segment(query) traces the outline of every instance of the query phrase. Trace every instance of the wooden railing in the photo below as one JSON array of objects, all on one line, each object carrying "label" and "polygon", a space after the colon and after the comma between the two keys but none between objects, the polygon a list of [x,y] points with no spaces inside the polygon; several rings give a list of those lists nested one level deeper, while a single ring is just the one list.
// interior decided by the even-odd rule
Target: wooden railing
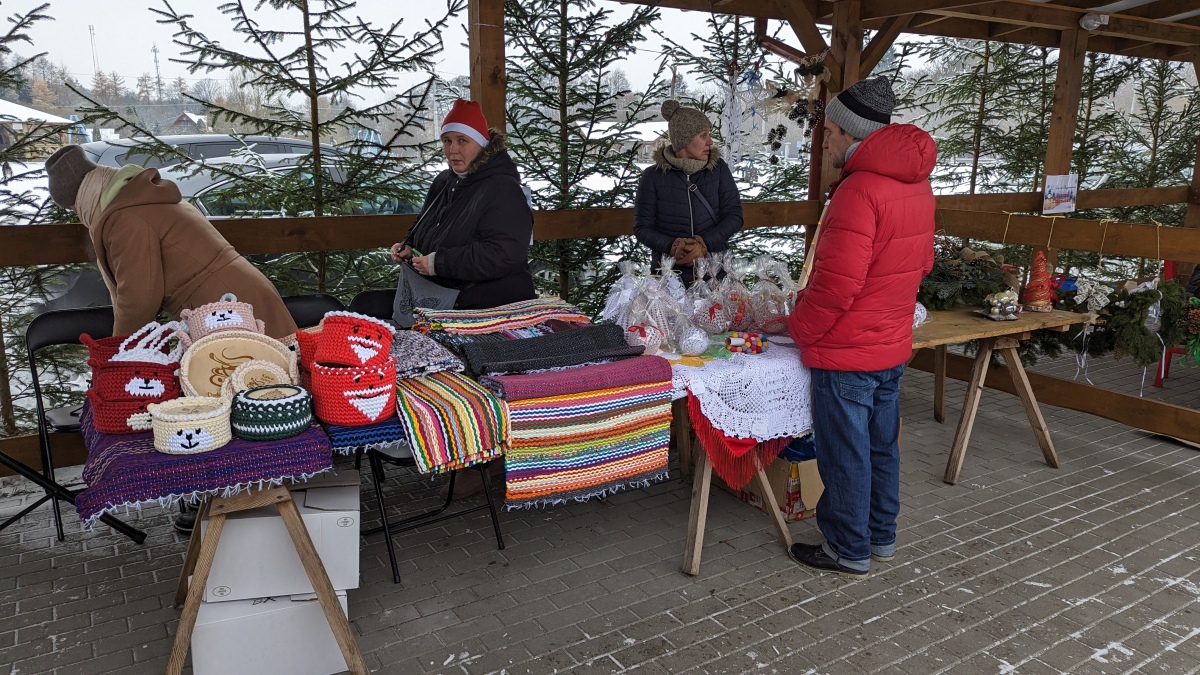
[{"label": "wooden railing", "polygon": [[[938,196],[937,226],[948,235],[998,242],[1063,248],[1137,257],[1200,260],[1200,229],[1170,227],[1016,214],[1040,210],[1040,193]],[[219,231],[243,254],[259,254],[386,247],[402,239],[415,218],[410,215],[213,220]],[[1200,411],[1120,394],[1061,379],[1031,374],[1035,391],[1044,402],[1098,415],[1150,431],[1200,442]],[[0,267],[87,262],[92,258],[90,241],[82,224],[0,227]],[[632,209],[536,211],[534,236],[541,240],[632,235]],[[1080,209],[1184,203],[1200,204],[1200,196],[1183,187],[1081,191],[1077,200]],[[816,224],[820,206],[814,201],[744,203],[746,228]],[[62,467],[83,462],[84,452],[78,434],[54,434],[56,463]],[[0,439],[0,450],[34,466],[40,465],[36,436]],[[1004,380],[989,377],[988,386],[1004,389]],[[927,356],[913,361],[913,367],[927,368]],[[961,364],[951,364],[950,376],[958,377]]]}]

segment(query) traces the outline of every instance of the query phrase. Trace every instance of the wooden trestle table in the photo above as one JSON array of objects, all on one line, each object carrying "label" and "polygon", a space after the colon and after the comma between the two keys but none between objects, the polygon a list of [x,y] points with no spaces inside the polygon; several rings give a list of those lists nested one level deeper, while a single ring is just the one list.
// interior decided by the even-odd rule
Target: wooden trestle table
[{"label": "wooden trestle table", "polygon": [[[955,485],[959,478],[993,352],[999,352],[1010,375],[1047,464],[1057,469],[1059,464],[1048,429],[1017,352],[1019,341],[1028,339],[1032,330],[1047,329],[1065,331],[1072,325],[1085,322],[1084,315],[1061,311],[1022,313],[1013,321],[992,321],[968,309],[929,312],[930,320],[915,330],[913,336],[913,355],[923,348],[933,348],[935,355],[934,415],[938,422],[944,421],[945,376],[946,350],[949,345],[979,340],[979,348],[943,480]],[[680,454],[681,470],[684,480],[692,479],[692,496],[682,571],[692,576],[699,573],[712,476],[712,467],[702,446],[693,443],[686,405],[676,400],[674,407],[673,435]],[[789,529],[774,499],[763,468],[759,467],[754,479],[764,497],[763,504],[785,548],[792,543]]]}]

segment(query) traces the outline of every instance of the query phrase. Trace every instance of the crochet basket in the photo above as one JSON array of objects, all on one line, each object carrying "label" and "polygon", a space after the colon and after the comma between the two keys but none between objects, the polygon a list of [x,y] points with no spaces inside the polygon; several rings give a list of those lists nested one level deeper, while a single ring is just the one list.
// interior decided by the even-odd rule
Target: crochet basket
[{"label": "crochet basket", "polygon": [[100,432],[108,434],[131,434],[151,430],[151,419],[147,408],[153,401],[125,401],[113,402],[104,400],[93,390],[89,390],[86,394],[91,406],[93,426]]},{"label": "crochet basket", "polygon": [[288,384],[262,386],[239,392],[233,399],[230,418],[233,435],[244,440],[257,441],[281,440],[300,434],[312,424],[312,398],[309,392],[297,386]]},{"label": "crochet basket", "polygon": [[360,426],[384,420],[396,414],[396,382],[395,361],[389,356],[385,362],[372,366],[348,367],[336,367],[319,364],[314,364],[311,377],[315,414],[322,422],[347,426]]},{"label": "crochet basket", "polygon": [[248,303],[238,302],[236,296],[227,292],[219,301],[203,305],[194,309],[183,309],[179,317],[186,323],[188,332],[193,340],[198,340],[213,333],[230,330],[247,330],[261,334],[265,333],[265,323],[255,319],[252,306]]},{"label": "crochet basket", "polygon": [[147,402],[158,402],[180,397],[181,390],[177,374],[177,365],[164,365],[153,363],[88,360],[88,364],[91,368],[91,388],[103,401],[114,402],[140,401]]},{"label": "crochet basket", "polygon": [[379,364],[390,358],[390,351],[395,329],[386,322],[364,315],[351,312],[334,311],[326,314],[322,322],[322,329],[317,339],[312,361],[327,365],[352,366],[367,366]]},{"label": "crochet basket", "polygon": [[129,336],[112,336],[95,340],[85,333],[80,335],[80,342],[88,348],[89,361],[104,362],[112,361],[146,363],[165,365],[177,364],[184,351],[192,342],[183,323],[177,322],[162,324],[150,322]]},{"label": "crochet basket", "polygon": [[270,361],[260,360],[252,360],[238,365],[223,384],[221,395],[232,400],[238,393],[252,388],[271,385],[295,384],[287,372],[278,365]]},{"label": "crochet basket", "polygon": [[210,334],[195,341],[184,354],[180,366],[180,377],[183,392],[188,396],[220,396],[225,382],[238,366],[253,360],[267,361],[277,366],[287,374],[290,382],[299,381],[296,354],[277,340],[261,334],[248,331],[229,330]]},{"label": "crochet basket", "polygon": [[162,453],[185,455],[202,453],[222,447],[231,440],[230,413],[231,407],[228,399],[208,397],[185,397],[158,404],[151,404],[147,407],[151,415],[155,448]]}]

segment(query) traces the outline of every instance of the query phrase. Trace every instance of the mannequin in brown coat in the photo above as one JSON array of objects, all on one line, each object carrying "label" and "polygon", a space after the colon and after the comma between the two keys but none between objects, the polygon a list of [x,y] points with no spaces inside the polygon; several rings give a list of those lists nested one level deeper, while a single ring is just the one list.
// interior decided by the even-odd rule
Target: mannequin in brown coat
[{"label": "mannequin in brown coat", "polygon": [[296,332],[296,326],[273,284],[241,256],[194,206],[183,201],[179,189],[173,182],[160,178],[157,169],[100,167],[89,161],[78,146],[68,146],[55,153],[46,163],[52,200],[76,212],[89,232],[99,269],[112,296],[115,318],[114,333],[126,336],[155,319],[161,309],[177,319],[181,311],[219,300],[226,292],[253,306],[256,318],[264,321],[267,335],[280,339]]}]

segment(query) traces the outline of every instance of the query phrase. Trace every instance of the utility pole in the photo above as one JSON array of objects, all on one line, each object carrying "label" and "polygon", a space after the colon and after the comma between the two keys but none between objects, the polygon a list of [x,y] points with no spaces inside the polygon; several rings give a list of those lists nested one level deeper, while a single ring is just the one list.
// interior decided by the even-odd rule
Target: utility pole
[{"label": "utility pole", "polygon": [[161,76],[158,54],[160,50],[157,47],[156,43],[153,43],[152,52],[154,56],[155,74],[155,81],[156,101],[160,103],[162,102],[164,95],[164,85]]},{"label": "utility pole", "polygon": [[96,37],[94,25],[88,25],[90,36],[94,73],[98,73],[101,72],[98,60],[96,41]]}]

